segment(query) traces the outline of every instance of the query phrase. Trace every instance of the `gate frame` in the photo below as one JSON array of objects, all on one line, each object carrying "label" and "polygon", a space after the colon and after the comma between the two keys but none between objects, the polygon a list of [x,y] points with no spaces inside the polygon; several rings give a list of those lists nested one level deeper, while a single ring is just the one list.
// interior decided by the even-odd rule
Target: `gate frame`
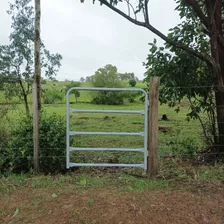
[{"label": "gate frame", "polygon": [[[148,95],[146,91],[140,88],[110,88],[78,87],[73,87],[68,90],[66,96],[66,168],[68,169],[72,167],[86,166],[90,166],[121,167],[138,167],[147,170],[148,146],[148,110],[149,104]],[[74,109],[70,107],[70,99],[69,97],[72,90],[100,91],[108,91],[137,92],[141,92],[144,94],[145,98],[144,106],[144,110],[90,110]],[[131,114],[140,114],[144,115],[144,132],[85,132],[76,132],[70,130],[70,113],[108,113]],[[133,136],[140,136],[144,137],[144,147],[139,149],[129,148],[86,148],[70,147],[70,137],[75,135],[102,135]],[[124,164],[102,163],[74,163],[70,162],[70,151],[115,151],[136,152],[140,152],[144,153],[144,164]]]}]

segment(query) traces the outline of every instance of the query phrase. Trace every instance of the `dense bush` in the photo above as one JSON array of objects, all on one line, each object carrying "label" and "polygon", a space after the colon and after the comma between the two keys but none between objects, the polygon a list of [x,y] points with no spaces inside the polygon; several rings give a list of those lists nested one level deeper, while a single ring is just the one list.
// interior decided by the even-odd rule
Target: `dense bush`
[{"label": "dense bush", "polygon": [[41,79],[41,84],[44,84],[42,85],[47,84],[47,80],[45,79]]},{"label": "dense bush", "polygon": [[[79,82],[71,81],[70,83],[66,85],[65,89],[65,93],[67,93],[67,91],[71,88],[76,87],[80,87],[81,85],[81,83]],[[77,104],[78,100],[78,99],[80,96],[81,95],[79,90],[74,90],[70,93],[74,94],[76,101]]]},{"label": "dense bush", "polygon": [[[40,171],[46,173],[55,172],[59,172],[65,170],[66,158],[66,130],[65,119],[55,114],[51,115],[48,115],[43,111],[40,116],[39,126],[40,130],[39,137],[40,141],[39,145],[40,151],[39,155]],[[26,172],[31,170],[33,166],[33,123],[31,118],[24,117],[19,121],[18,125],[13,128],[12,133],[12,139],[9,145],[8,156],[9,161],[10,159],[10,167],[11,171],[16,172]]]},{"label": "dense bush", "polygon": [[44,104],[53,104],[59,102],[61,102],[63,100],[64,96],[65,95],[61,92],[55,89],[49,89],[45,90],[43,97]]},{"label": "dense bush", "polygon": [[99,91],[93,98],[92,102],[95,104],[113,105],[122,105],[124,102],[124,95],[122,93],[109,91]]},{"label": "dense bush", "polygon": [[8,170],[10,162],[9,160],[8,151],[8,143],[10,140],[10,134],[7,127],[4,124],[6,123],[2,120],[4,119],[1,119],[0,124],[0,171],[3,172]]},{"label": "dense bush", "polygon": [[136,98],[137,98],[137,95],[138,97],[140,93],[138,92],[123,92],[123,97],[130,103],[134,103]]},{"label": "dense bush", "polygon": [[200,144],[198,139],[194,137],[186,137],[182,139],[178,137],[177,138],[176,140],[172,140],[168,143],[168,147],[169,149],[167,153],[170,153],[175,155],[186,156],[186,155],[190,156],[194,156],[198,154],[199,152],[199,146]]},{"label": "dense bush", "polygon": [[136,80],[132,79],[133,80],[129,80],[129,85],[132,87],[136,86],[137,83]]}]

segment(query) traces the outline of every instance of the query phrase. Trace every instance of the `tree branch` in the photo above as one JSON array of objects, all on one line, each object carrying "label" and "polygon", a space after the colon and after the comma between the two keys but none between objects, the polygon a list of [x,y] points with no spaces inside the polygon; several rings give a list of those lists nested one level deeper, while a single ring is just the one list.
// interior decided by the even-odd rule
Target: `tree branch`
[{"label": "tree branch", "polygon": [[136,17],[135,11],[133,6],[130,2],[129,0],[125,0],[127,3],[129,11],[129,16],[131,16],[130,13],[130,7],[131,7],[133,12],[135,16],[135,20],[137,20],[137,15]]},{"label": "tree branch", "polygon": [[212,59],[207,55],[205,55],[198,51],[191,48],[186,45],[179,42],[173,40],[169,38],[154,27],[148,23],[139,21],[135,19],[132,18],[117,8],[112,5],[106,0],[99,0],[101,3],[105,5],[112,10],[116,12],[123,17],[136,25],[141,26],[146,28],[155,34],[168,43],[189,53],[190,54],[195,56],[211,65],[214,65],[214,63]]},{"label": "tree branch", "polygon": [[212,21],[214,17],[216,9],[217,1],[218,0],[215,0],[213,7],[213,9],[211,15],[211,19],[210,23],[212,24],[213,21]]},{"label": "tree branch", "polygon": [[[211,38],[212,34],[212,19],[214,19],[214,12],[215,8],[214,6],[217,4],[217,0],[215,2],[213,6],[212,3],[210,0],[206,0],[205,2],[207,10],[208,18],[210,28],[209,29],[207,28],[209,32],[207,33],[210,38]],[[220,33],[218,33],[217,36],[218,43],[224,48],[224,38],[222,34]],[[212,9],[213,8],[213,11]]]},{"label": "tree branch", "polygon": [[205,16],[198,3],[196,0],[185,0],[187,4],[191,7],[192,7],[192,8],[197,15],[201,21],[210,32],[210,26],[208,18]]},{"label": "tree branch", "polygon": [[144,1],[145,9],[145,21],[148,25],[149,24],[149,20],[148,7],[148,1],[150,0],[146,0]]},{"label": "tree branch", "polygon": [[128,14],[130,17],[130,11],[129,0],[126,0],[128,8]]}]

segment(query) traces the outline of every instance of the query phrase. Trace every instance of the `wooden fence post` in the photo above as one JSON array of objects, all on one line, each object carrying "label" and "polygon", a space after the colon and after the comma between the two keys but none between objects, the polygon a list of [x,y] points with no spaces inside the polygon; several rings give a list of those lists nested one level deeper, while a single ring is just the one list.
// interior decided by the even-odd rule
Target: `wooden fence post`
[{"label": "wooden fence post", "polygon": [[149,98],[149,102],[148,127],[148,158],[147,173],[148,177],[157,175],[158,173],[158,122],[158,110],[159,92],[160,78],[158,77],[151,77],[150,80]]},{"label": "wooden fence post", "polygon": [[32,101],[33,107],[33,143],[34,149],[33,147],[34,165],[34,172],[37,173],[39,172],[39,114],[38,105],[37,88],[35,81],[33,84],[32,95],[33,93],[33,103]]},{"label": "wooden fence post", "polygon": [[41,15],[40,0],[35,0],[35,28],[34,49],[34,56],[35,62],[34,69],[35,73],[34,75],[33,92],[32,90],[33,98],[33,136],[34,154],[33,152],[34,158],[34,171],[36,174],[39,170],[39,118],[40,104],[41,106],[40,99],[40,81],[41,77],[40,58],[40,46],[41,42],[40,37],[40,17]]}]

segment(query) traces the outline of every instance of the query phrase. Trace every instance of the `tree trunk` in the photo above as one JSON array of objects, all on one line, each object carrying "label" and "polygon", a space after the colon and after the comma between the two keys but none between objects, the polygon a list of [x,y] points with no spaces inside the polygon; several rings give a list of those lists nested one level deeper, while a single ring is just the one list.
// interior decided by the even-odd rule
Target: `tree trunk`
[{"label": "tree trunk", "polygon": [[210,22],[211,40],[210,38],[211,50],[211,54],[214,62],[213,67],[213,73],[216,80],[217,90],[215,93],[216,111],[217,115],[218,137],[218,145],[215,146],[215,152],[219,154],[219,155],[223,153],[224,151],[224,94],[223,90],[224,70],[224,63],[223,65],[224,57],[224,49],[218,41],[218,35],[222,34],[222,0],[218,0],[214,1],[206,0],[206,5],[207,9],[208,19]]},{"label": "tree trunk", "polygon": [[28,117],[30,114],[29,108],[27,94],[28,96],[28,91],[25,91],[25,88],[24,88],[22,80],[20,75],[18,75],[19,79],[19,84],[21,88],[24,101],[25,105],[26,113]]},{"label": "tree trunk", "polygon": [[215,147],[217,153],[224,153],[224,93],[219,91],[215,93],[216,107],[217,107],[216,112],[217,110],[217,123],[218,125],[219,141],[218,143],[219,145]]},{"label": "tree trunk", "polygon": [[[216,97],[217,117],[218,128],[219,136],[219,143],[218,152],[220,153],[224,153],[224,92],[219,92],[221,91],[217,92],[216,91],[215,99]],[[220,66],[221,74],[224,81],[224,50],[222,46],[218,45],[219,56]]]},{"label": "tree trunk", "polygon": [[40,23],[41,12],[40,5],[40,0],[36,0],[35,3],[35,75],[35,79],[37,90],[38,108],[39,112],[41,108],[41,76],[40,59]]},{"label": "tree trunk", "polygon": [[[224,92],[222,91],[223,92],[217,91],[215,97],[216,98],[217,116],[218,129],[219,137],[219,145],[217,149],[217,152],[221,154],[224,153]],[[222,34],[222,0],[217,0],[215,5],[214,22],[215,20],[216,32],[218,34]],[[224,48],[219,44],[221,43],[217,43],[217,47],[218,47],[217,51],[220,69],[220,74],[219,74],[217,75],[221,77],[223,81],[224,79],[224,63],[223,65],[224,59]]]},{"label": "tree trunk", "polygon": [[25,94],[23,95],[25,106],[27,116],[31,115],[30,114],[30,112],[28,102],[27,94]]}]

